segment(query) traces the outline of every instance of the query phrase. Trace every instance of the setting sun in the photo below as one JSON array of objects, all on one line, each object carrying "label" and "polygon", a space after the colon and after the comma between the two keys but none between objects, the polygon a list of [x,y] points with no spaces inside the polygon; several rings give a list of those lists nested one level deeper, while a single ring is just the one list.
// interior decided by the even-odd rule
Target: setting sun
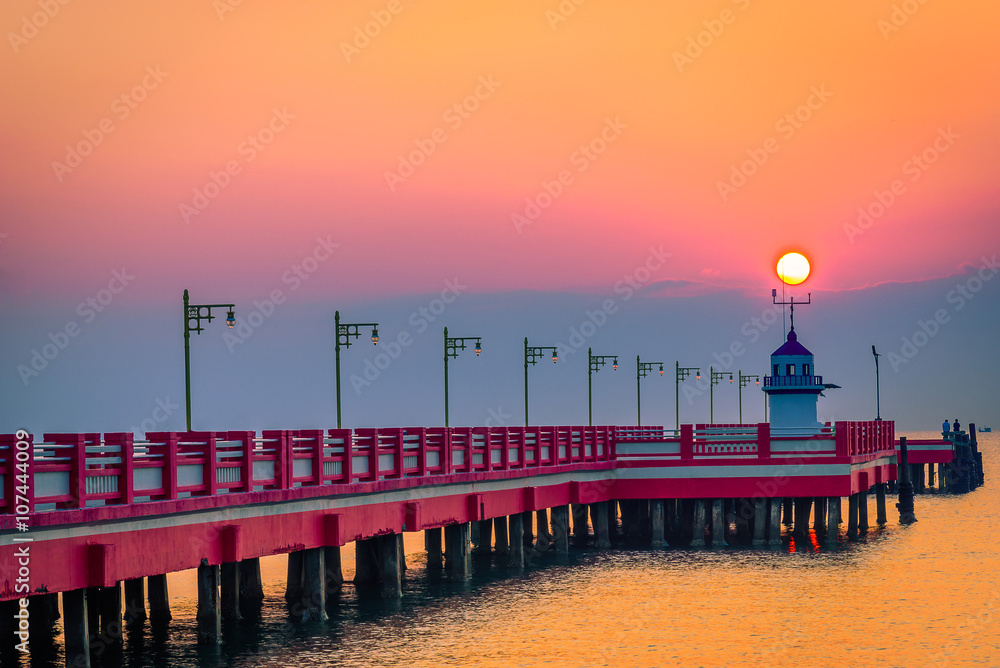
[{"label": "setting sun", "polygon": [[777,267],[777,274],[784,283],[791,285],[796,285],[801,283],[806,280],[810,272],[810,265],[806,257],[799,253],[786,253],[778,262]]}]

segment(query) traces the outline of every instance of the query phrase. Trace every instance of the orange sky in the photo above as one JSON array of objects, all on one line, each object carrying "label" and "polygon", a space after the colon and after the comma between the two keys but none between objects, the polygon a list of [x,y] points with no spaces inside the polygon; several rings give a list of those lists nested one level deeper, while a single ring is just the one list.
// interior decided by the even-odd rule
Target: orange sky
[{"label": "orange sky", "polygon": [[[461,275],[475,292],[530,288],[606,291],[656,246],[673,253],[667,277],[730,286],[771,287],[775,258],[786,249],[802,250],[813,261],[812,289],[853,288],[888,280],[917,280],[948,274],[996,243],[999,60],[994,36],[1000,5],[926,2],[890,33],[893,2],[767,3],[751,0],[687,3],[587,1],[556,23],[559,2],[240,2],[188,0],[167,3],[71,2],[44,18],[40,2],[6,0],[0,10],[5,39],[0,65],[8,102],[1,107],[0,278],[6,298],[58,297],[100,280],[119,264],[140,268],[151,299],[175,299],[182,282],[258,295],[326,234],[341,245],[342,255],[314,283],[339,296],[387,295],[437,289],[444,275]],[[186,217],[183,208],[231,161],[237,171],[203,211]],[[565,171],[561,194],[520,232],[513,219]],[[434,151],[391,191],[385,174],[434,135]],[[898,179],[896,199],[868,230],[846,229],[872,203]],[[71,172],[53,164],[67,162],[67,147],[88,142],[85,132],[101,141]],[[763,163],[722,197],[719,184],[754,154]],[[578,151],[610,126],[606,151],[589,159]],[[251,152],[246,141],[272,123],[273,142]],[[130,108],[120,97],[146,81],[145,99]],[[379,16],[385,24],[366,44],[355,35]],[[922,170],[909,161],[926,150],[937,160]],[[475,109],[461,116],[452,108],[468,98]],[[798,109],[805,121],[782,120]]]}]

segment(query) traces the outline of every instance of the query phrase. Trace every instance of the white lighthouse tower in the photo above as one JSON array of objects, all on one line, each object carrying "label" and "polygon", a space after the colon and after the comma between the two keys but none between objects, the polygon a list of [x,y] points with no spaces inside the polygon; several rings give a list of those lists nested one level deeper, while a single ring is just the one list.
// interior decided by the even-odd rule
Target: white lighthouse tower
[{"label": "white lighthouse tower", "polygon": [[840,387],[832,384],[824,384],[821,376],[816,375],[814,355],[798,341],[798,337],[794,329],[794,302],[793,298],[791,323],[786,342],[771,354],[771,375],[765,375],[763,391],[768,394],[771,429],[783,435],[794,436],[819,434],[823,426],[817,419],[818,398],[824,389]]}]

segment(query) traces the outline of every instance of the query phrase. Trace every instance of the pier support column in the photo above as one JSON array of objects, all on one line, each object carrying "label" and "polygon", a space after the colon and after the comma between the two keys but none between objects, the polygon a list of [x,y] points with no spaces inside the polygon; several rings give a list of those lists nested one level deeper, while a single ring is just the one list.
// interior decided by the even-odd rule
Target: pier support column
[{"label": "pier support column", "polygon": [[650,509],[651,543],[652,548],[661,548],[666,546],[665,533],[665,522],[664,501],[661,499],[653,499],[649,501]]},{"label": "pier support column", "polygon": [[442,550],[442,528],[433,528],[425,530],[425,546],[427,553],[427,565],[428,569],[440,569],[443,567]]},{"label": "pier support column", "polygon": [[219,644],[221,633],[221,609],[219,597],[220,569],[218,565],[208,565],[204,558],[197,571],[197,587],[198,595],[197,620],[198,644],[211,645]]},{"label": "pier support column", "polygon": [[557,506],[552,508],[552,529],[555,551],[560,554],[568,554],[569,550],[569,505]]},{"label": "pier support column", "polygon": [[795,509],[794,532],[801,536],[807,536],[809,532],[809,518],[811,513],[812,497],[796,497],[794,501]]},{"label": "pier support column", "polygon": [[858,514],[859,516],[858,525],[860,533],[867,533],[869,529],[868,512],[868,492],[866,490],[858,493]]},{"label": "pier support column", "polygon": [[327,619],[326,609],[326,583],[325,554],[323,546],[303,550],[302,611],[302,617],[304,621],[322,621]]},{"label": "pier support column", "polygon": [[827,500],[827,524],[826,544],[837,544],[839,541],[839,531],[841,504],[841,497],[829,497]]},{"label": "pier support column", "polygon": [[705,547],[706,513],[706,503],[704,499],[696,499],[694,502],[694,508],[692,526],[692,534],[691,547]]},{"label": "pier support column", "polygon": [[907,436],[900,437],[899,462],[897,469],[901,476],[899,483],[899,499],[897,505],[900,517],[900,524],[910,524],[916,522],[912,484],[909,479],[908,455]]},{"label": "pier support column", "polygon": [[495,551],[497,555],[507,555],[509,552],[509,535],[508,520],[507,516],[499,516],[493,520],[495,540]]},{"label": "pier support column", "polygon": [[[288,553],[287,562],[286,589],[285,598],[288,603],[297,603],[302,599],[303,573],[303,554],[301,550],[297,550],[292,552]],[[360,574],[361,566],[361,556],[359,553],[358,558],[359,565],[358,570]]]},{"label": "pier support column", "polygon": [[887,523],[886,505],[886,483],[879,483],[875,485],[876,490],[877,512],[876,522],[880,525],[883,525]]},{"label": "pier support column", "polygon": [[149,605],[149,619],[152,624],[167,622],[172,619],[169,604],[169,597],[167,583],[167,579],[165,574],[147,576],[147,590]]},{"label": "pier support column", "polygon": [[532,547],[534,544],[534,540],[533,523],[534,519],[532,511],[523,511],[521,514],[522,519],[523,537],[523,544],[525,548]]},{"label": "pier support column", "polygon": [[594,528],[597,549],[607,549],[611,547],[610,536],[608,509],[609,504],[605,502],[598,502],[590,505],[591,521]]},{"label": "pier support column", "polygon": [[493,520],[480,520],[475,523],[478,533],[478,542],[475,542],[473,554],[481,556],[491,554],[492,548]]},{"label": "pier support column", "polygon": [[826,528],[826,517],[827,513],[826,508],[827,501],[826,497],[814,497],[814,515],[813,524],[814,530],[818,533],[822,533]]},{"label": "pier support column", "polygon": [[356,566],[354,582],[362,585],[371,584],[377,581],[378,573],[378,565],[376,540],[373,538],[355,541],[355,546]]},{"label": "pier support column", "polygon": [[849,496],[848,511],[848,538],[851,540],[856,540],[858,536],[858,522],[859,494],[852,494]]},{"label": "pier support column", "polygon": [[220,568],[222,618],[227,621],[243,619],[240,610],[240,571],[238,562],[228,562],[222,564]]},{"label": "pier support column", "polygon": [[549,530],[548,510],[544,509],[536,511],[537,535],[535,549],[539,551],[545,551],[549,549],[552,544],[552,536]]},{"label": "pier support column", "polygon": [[240,601],[244,603],[251,602],[262,601],[264,597],[259,558],[248,558],[239,562],[239,593]]},{"label": "pier support column", "polygon": [[86,589],[78,589],[62,593],[63,602],[64,630],[66,665],[76,668],[90,668],[91,664],[90,651],[90,633],[88,623],[88,593]]},{"label": "pier support column", "polygon": [[754,520],[753,545],[762,545],[766,543],[766,531],[768,522],[767,513],[767,498],[763,497],[757,497],[752,499],[754,506]]},{"label": "pier support column", "polygon": [[401,572],[405,574],[405,573],[408,568],[406,560],[406,553],[403,532],[398,534],[396,534],[398,551],[398,559]]},{"label": "pier support column", "polygon": [[590,534],[590,529],[588,521],[588,506],[585,504],[572,504],[573,540],[575,545],[582,547],[588,543]]},{"label": "pier support column", "polygon": [[100,588],[100,636],[109,648],[119,647],[122,643],[122,589],[121,582],[116,582],[113,586]]},{"label": "pier support column", "polygon": [[726,545],[724,522],[724,505],[722,499],[713,499],[711,505],[711,543],[712,547],[722,547]]},{"label": "pier support column", "polygon": [[935,467],[934,463],[929,463],[927,466],[927,484],[928,488],[935,488]]},{"label": "pier support column", "polygon": [[468,578],[471,572],[471,560],[470,547],[471,527],[469,523],[460,523],[444,526],[446,558],[446,566],[452,579],[461,580]]},{"label": "pier support column", "polygon": [[523,568],[524,564],[523,518],[522,513],[516,513],[509,516],[507,523],[509,551],[507,566],[513,568]]},{"label": "pier support column", "polygon": [[401,597],[402,579],[402,571],[399,559],[399,548],[397,534],[392,533],[376,537],[378,548],[378,555],[380,590],[381,597],[388,599]]},{"label": "pier support column", "polygon": [[787,525],[792,525],[794,520],[793,519],[793,501],[791,497],[785,497],[783,500],[783,507],[784,511],[783,516],[783,523]]},{"label": "pier support column", "polygon": [[777,498],[767,499],[768,503],[770,520],[769,524],[768,545],[781,545],[781,499]]},{"label": "pier support column", "polygon": [[342,570],[341,551],[340,546],[326,546],[323,548],[324,554],[324,564],[326,575],[325,579],[327,600],[334,596],[339,595],[342,591],[344,579]]}]

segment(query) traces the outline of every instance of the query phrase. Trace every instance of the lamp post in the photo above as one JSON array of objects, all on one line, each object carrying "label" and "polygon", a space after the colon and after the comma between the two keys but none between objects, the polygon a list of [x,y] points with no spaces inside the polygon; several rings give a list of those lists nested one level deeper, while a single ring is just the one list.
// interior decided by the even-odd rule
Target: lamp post
[{"label": "lamp post", "polygon": [[184,321],[185,384],[186,398],[186,430],[191,432],[191,394],[190,371],[190,332],[195,332],[200,335],[203,330],[201,323],[202,319],[210,323],[216,316],[212,315],[212,308],[224,308],[228,309],[226,321],[228,327],[233,328],[235,324],[234,304],[209,304],[197,305],[189,303],[189,291],[185,289],[183,295]]},{"label": "lamp post", "polygon": [[882,354],[877,353],[874,345],[872,345],[872,353],[875,359],[876,377],[877,406],[877,421],[881,421],[880,412],[880,395],[879,372],[879,366],[878,359]]},{"label": "lamp post", "polygon": [[336,371],[336,402],[337,424],[338,429],[342,427],[341,412],[341,376],[340,353],[341,347],[347,348],[351,347],[351,339],[360,337],[360,327],[372,327],[371,338],[373,345],[377,345],[379,338],[377,323],[340,323],[339,309],[335,313],[335,349]]},{"label": "lamp post", "polygon": [[474,350],[477,357],[481,354],[482,349],[481,342],[481,337],[448,337],[448,328],[444,326],[444,391],[445,413],[445,427],[449,427],[449,378],[448,371],[450,358],[457,358],[459,351],[467,349],[466,341],[475,341],[475,346]]},{"label": "lamp post", "polygon": [[700,368],[679,367],[679,361],[675,361],[675,429],[679,430],[679,383],[685,380],[692,372],[696,373],[696,379],[700,381],[701,377]]},{"label": "lamp post", "polygon": [[710,424],[714,424],[714,386],[720,382],[724,378],[728,377],[729,382],[732,383],[733,379],[731,372],[715,372],[712,366],[710,369]]},{"label": "lamp post", "polygon": [[637,425],[641,427],[641,378],[645,377],[650,373],[655,370],[654,367],[658,365],[660,377],[664,374],[663,362],[648,362],[644,363],[640,361],[640,357],[638,354],[636,358],[637,378]]},{"label": "lamp post", "polygon": [[[738,370],[739,390],[739,420],[740,424],[743,424],[742,417],[742,388],[748,386],[751,380],[755,381],[757,386],[760,386],[760,379],[759,375],[746,375],[742,374],[741,370]],[[765,416],[765,422],[766,420],[766,414]]]},{"label": "lamp post", "polygon": [[612,355],[596,356],[592,354],[592,348],[588,348],[588,356],[589,360],[588,373],[588,425],[592,427],[592,374],[596,372],[610,360],[612,360],[613,370],[617,371],[618,365],[618,360],[617,355]]},{"label": "lamp post", "polygon": [[544,356],[546,351],[552,351],[551,358],[554,364],[558,361],[557,347],[551,346],[529,346],[527,337],[524,338],[524,368],[525,426],[529,426],[528,397],[528,369],[529,365],[535,365],[538,359]]}]

